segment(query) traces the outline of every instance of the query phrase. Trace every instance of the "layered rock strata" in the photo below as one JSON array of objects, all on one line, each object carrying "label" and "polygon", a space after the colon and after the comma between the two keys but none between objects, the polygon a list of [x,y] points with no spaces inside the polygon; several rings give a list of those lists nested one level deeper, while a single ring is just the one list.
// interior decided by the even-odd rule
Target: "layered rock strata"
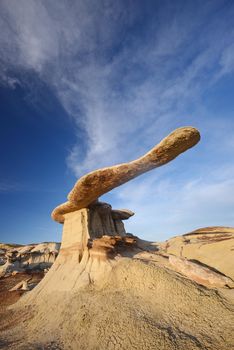
[{"label": "layered rock strata", "polygon": [[223,227],[207,227],[190,232],[183,235],[174,237],[168,240],[164,243],[160,244],[160,249],[162,253],[176,256],[190,261],[206,268],[210,268],[210,269],[234,280],[234,229],[230,227]]},{"label": "layered rock strata", "polygon": [[0,277],[7,276],[12,273],[37,270],[42,270],[50,268],[54,262],[59,252],[60,247],[60,243],[52,242],[48,242],[44,243],[26,245],[22,246],[18,245],[11,245],[1,244],[1,256],[2,264],[0,267]]}]

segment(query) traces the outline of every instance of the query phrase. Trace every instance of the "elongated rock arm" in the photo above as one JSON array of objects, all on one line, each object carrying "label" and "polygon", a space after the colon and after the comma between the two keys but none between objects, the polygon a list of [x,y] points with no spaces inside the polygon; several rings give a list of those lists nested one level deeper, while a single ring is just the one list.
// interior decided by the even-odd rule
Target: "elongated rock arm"
[{"label": "elongated rock arm", "polygon": [[76,291],[90,284],[101,285],[108,279],[109,273],[121,257],[131,257],[142,250],[140,240],[131,235],[127,235],[122,221],[131,217],[134,213],[127,209],[113,210],[111,205],[98,201],[99,196],[147,171],[167,163],[175,158],[180,154],[195,145],[200,140],[200,134],[195,128],[187,127],[177,129],[164,139],[150,151],[140,158],[134,161],[94,171],[79,179],[68,196],[68,201],[56,208],[52,213],[52,218],[60,223],[64,223],[61,247],[58,257],[49,272],[41,282],[26,298],[37,299],[51,293],[61,291]]},{"label": "elongated rock arm", "polygon": [[[64,223],[61,247],[57,258],[51,268],[39,284],[31,291],[26,292],[13,308],[13,316],[19,319],[18,330],[10,330],[8,338],[1,341],[15,350],[21,350],[38,348],[49,349],[99,349],[103,350],[134,349],[138,350],[159,349],[173,350],[178,349],[192,349],[196,350],[215,349],[222,350],[233,349],[233,305],[232,280],[209,267],[207,261],[202,264],[186,258],[186,254],[193,255],[194,236],[186,236],[182,238],[183,256],[178,241],[160,243],[143,241],[125,231],[122,220],[126,220],[134,214],[126,209],[118,210],[112,209],[111,205],[97,201],[100,195],[155,167],[165,164],[198,142],[200,137],[198,131],[193,128],[183,128],[175,131],[146,155],[135,161],[95,171],[81,178],[77,183],[68,198],[68,202],[54,210],[52,217],[57,221]],[[221,259],[224,259],[223,243],[228,241],[231,250],[230,236],[225,237],[215,239],[214,245],[221,245]],[[198,244],[197,254],[201,256],[201,242],[204,238],[202,233],[201,237],[195,237]],[[216,261],[215,249],[210,251]],[[206,251],[207,247],[210,237],[205,239]],[[179,252],[178,256],[174,256],[172,252]],[[22,338],[22,347],[18,346]],[[9,322],[13,324],[12,315]]]},{"label": "elongated rock arm", "polygon": [[117,187],[142,174],[157,167],[161,166],[169,162],[175,158],[180,154],[184,152],[198,143],[200,139],[200,135],[198,130],[192,127],[183,127],[175,130],[147,153],[143,156],[133,161],[97,170],[85,175],[79,179],[68,196],[68,201],[54,209],[52,213],[52,218],[59,223],[64,223],[64,214],[71,212],[87,207],[98,199],[102,195]]}]

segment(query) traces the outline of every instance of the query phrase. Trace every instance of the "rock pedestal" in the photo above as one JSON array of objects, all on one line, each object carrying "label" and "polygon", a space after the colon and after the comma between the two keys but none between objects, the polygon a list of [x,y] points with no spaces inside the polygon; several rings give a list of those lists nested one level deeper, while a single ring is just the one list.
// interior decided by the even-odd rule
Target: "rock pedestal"
[{"label": "rock pedestal", "polygon": [[103,285],[118,255],[126,256],[130,254],[129,245],[131,245],[131,252],[134,251],[135,237],[127,237],[122,220],[127,219],[134,214],[128,210],[113,210],[109,204],[99,202],[98,197],[144,173],[169,162],[198,143],[200,139],[199,131],[192,127],[184,127],[175,130],[143,156],[132,161],[96,170],[81,177],[68,195],[68,201],[55,208],[51,215],[54,220],[64,225],[61,248],[57,259],[49,272],[39,285],[31,292],[30,297],[40,297],[52,292],[77,290],[90,284]]},{"label": "rock pedestal", "polygon": [[128,249],[128,245],[134,246],[135,240],[133,236],[126,234],[123,223],[121,219],[126,219],[133,215],[132,211],[124,210],[113,210],[109,204],[98,202],[88,208],[81,209],[70,213],[65,214],[61,247],[58,257],[52,267],[38,286],[21,300],[32,302],[37,299],[54,292],[67,291],[76,291],[90,284],[103,285],[108,277],[108,275],[115,263],[115,259],[124,246],[124,250]]}]

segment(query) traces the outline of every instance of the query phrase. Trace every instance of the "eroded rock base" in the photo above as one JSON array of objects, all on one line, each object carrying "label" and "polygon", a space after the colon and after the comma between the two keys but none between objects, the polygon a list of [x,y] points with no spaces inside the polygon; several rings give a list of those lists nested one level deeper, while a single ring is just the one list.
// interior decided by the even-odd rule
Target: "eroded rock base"
[{"label": "eroded rock base", "polygon": [[227,280],[213,271],[180,258],[179,262],[170,254],[161,248],[158,244],[143,241],[131,235],[122,235],[116,234],[99,237],[90,228],[90,209],[83,209],[66,215],[60,252],[54,264],[43,280],[31,292],[26,292],[12,310],[20,322],[2,335],[4,349],[20,350],[39,349],[86,350],[147,350],[156,349],[179,350],[183,349],[194,350],[228,350],[234,348],[234,290],[226,285]]},{"label": "eroded rock base", "polygon": [[[55,262],[41,283],[30,293],[22,299],[22,303],[29,304],[36,302],[37,303],[49,294],[54,292],[65,291],[69,292],[81,289],[90,284],[102,287],[108,279],[111,271],[117,260],[120,252],[125,255],[132,254],[136,245],[136,241],[133,236],[126,235],[121,218],[127,218],[134,213],[128,211],[113,211],[110,205],[97,202],[91,208],[83,209],[70,213],[66,214],[63,230],[62,242],[59,254]],[[129,251],[129,246],[131,246],[131,254]],[[108,236],[104,233],[111,232]],[[123,228],[120,229],[120,222]]]},{"label": "eroded rock base", "polygon": [[232,349],[234,344],[233,330],[234,318],[234,311],[232,302],[224,298],[216,290],[204,288],[168,269],[156,261],[124,257],[119,259],[112,271],[107,282],[103,288],[96,288],[95,284],[91,284],[77,291],[65,292],[52,292],[30,308],[22,308],[32,314],[31,319],[26,320],[22,329],[22,320],[6,338],[6,342],[12,340],[11,349],[15,350],[44,349],[51,349],[56,345],[55,349],[71,350],[116,350],[120,349],[131,350],[149,350],[156,349],[179,350],[183,349],[196,350],[223,350]]}]

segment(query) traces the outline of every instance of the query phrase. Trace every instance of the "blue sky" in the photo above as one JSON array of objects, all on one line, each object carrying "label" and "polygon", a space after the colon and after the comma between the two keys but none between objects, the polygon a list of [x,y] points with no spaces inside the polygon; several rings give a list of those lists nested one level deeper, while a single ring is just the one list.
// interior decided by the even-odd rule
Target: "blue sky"
[{"label": "blue sky", "polygon": [[0,188],[1,224],[0,241],[23,243],[56,240],[61,240],[62,226],[52,221],[49,215],[53,208],[64,201],[77,178],[91,170],[131,160],[143,154],[175,128],[188,125],[196,126],[200,131],[202,138],[198,145],[169,164],[142,176],[116,189],[101,199],[111,203],[114,208],[128,208],[137,213],[126,223],[127,231],[146,239],[157,241],[201,227],[213,225],[234,226],[234,115],[234,1],[215,0],[209,1],[136,1],[86,1],[1,0],[0,7],[0,98],[1,103],[0,150],[1,159]]}]

